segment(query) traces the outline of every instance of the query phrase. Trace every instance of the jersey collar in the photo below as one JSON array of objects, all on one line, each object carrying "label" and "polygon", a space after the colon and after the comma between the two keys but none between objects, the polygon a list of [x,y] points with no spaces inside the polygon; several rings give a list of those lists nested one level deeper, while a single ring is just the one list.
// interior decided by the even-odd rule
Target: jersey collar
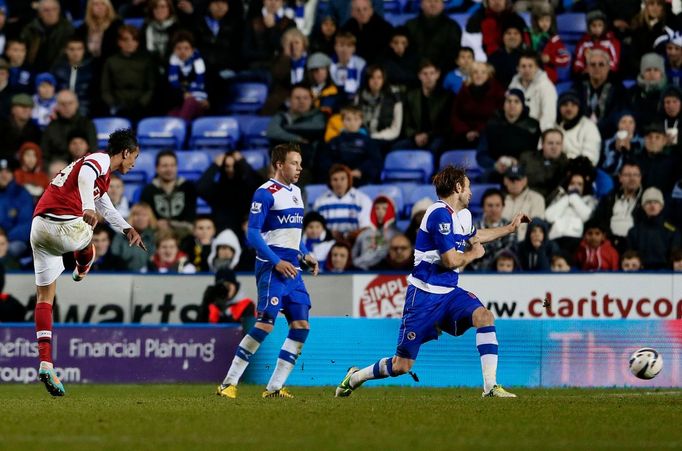
[{"label": "jersey collar", "polygon": [[294,189],[290,186],[292,185],[287,186],[283,184],[272,178],[269,180],[282,188],[283,188],[289,191],[291,191]]}]

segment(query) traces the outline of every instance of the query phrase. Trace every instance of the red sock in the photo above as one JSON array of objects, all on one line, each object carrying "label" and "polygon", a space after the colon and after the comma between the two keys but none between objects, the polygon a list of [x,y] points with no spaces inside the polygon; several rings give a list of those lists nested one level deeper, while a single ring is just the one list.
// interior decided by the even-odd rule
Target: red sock
[{"label": "red sock", "polygon": [[83,249],[78,251],[74,251],[74,255],[77,265],[84,267],[88,265],[91,261],[93,257],[94,249],[93,245],[89,245]]},{"label": "red sock", "polygon": [[52,304],[41,302],[36,305],[34,316],[35,320],[35,328],[38,341],[39,355],[40,361],[44,361],[52,363],[51,340],[52,336]]}]

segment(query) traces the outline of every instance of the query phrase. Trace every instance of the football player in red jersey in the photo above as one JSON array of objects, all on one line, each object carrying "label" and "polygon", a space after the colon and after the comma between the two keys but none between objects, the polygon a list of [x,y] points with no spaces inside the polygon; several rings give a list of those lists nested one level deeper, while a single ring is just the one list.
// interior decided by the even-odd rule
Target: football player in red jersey
[{"label": "football player in red jersey", "polygon": [[37,292],[37,302],[34,314],[40,361],[39,377],[52,396],[63,396],[66,392],[53,367],[51,346],[52,328],[52,309],[56,288],[56,280],[64,269],[61,255],[74,251],[76,266],[72,276],[75,281],[83,280],[95,258],[94,247],[91,243],[94,227],[98,222],[96,211],[118,232],[125,234],[130,244],[146,250],[139,234],[116,210],[107,194],[112,170],[125,174],[133,168],[140,151],[135,135],[131,130],[117,130],[110,136],[106,152],[89,154],[74,161],[54,177],[36,205],[31,228],[30,241],[33,252]]}]

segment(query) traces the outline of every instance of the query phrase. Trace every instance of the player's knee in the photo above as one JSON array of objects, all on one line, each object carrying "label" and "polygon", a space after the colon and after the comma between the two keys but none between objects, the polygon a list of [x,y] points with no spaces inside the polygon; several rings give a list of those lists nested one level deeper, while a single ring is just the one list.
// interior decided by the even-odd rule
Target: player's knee
[{"label": "player's knee", "polygon": [[475,327],[481,327],[490,326],[494,325],[495,318],[492,312],[484,307],[481,307],[476,310],[472,316],[472,322]]},{"label": "player's knee", "polygon": [[394,376],[396,376],[408,373],[411,369],[413,361],[397,357],[393,357],[392,362],[392,372]]},{"label": "player's knee", "polygon": [[264,331],[264,332],[269,333],[273,331],[274,325],[266,322],[258,321],[254,326],[254,327]]},{"label": "player's knee", "polygon": [[304,329],[309,330],[310,328],[309,322],[305,320],[295,320],[297,321],[292,321],[290,325],[290,329]]}]

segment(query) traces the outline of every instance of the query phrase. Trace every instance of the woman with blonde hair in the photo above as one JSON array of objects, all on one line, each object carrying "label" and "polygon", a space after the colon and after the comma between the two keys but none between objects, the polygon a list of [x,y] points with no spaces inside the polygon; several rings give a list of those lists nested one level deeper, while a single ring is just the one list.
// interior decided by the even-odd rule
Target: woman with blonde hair
[{"label": "woman with blonde hair", "polygon": [[154,214],[152,208],[143,201],[134,205],[130,209],[130,214],[127,220],[139,233],[147,249],[147,254],[138,248],[130,247],[127,240],[123,234],[116,234],[113,239],[111,245],[111,252],[124,260],[129,271],[140,272],[146,269],[149,257],[155,253],[156,247],[155,237],[157,228],[157,219]]},{"label": "woman with blonde hair", "polygon": [[665,0],[643,0],[641,12],[635,16],[632,21],[629,33],[630,38],[625,40],[625,42],[630,41],[631,50],[630,69],[632,74],[638,74],[641,57],[647,53],[654,51],[654,43],[659,36],[666,34],[665,28],[668,24],[667,9],[668,7]]},{"label": "woman with blonde hair", "polygon": [[76,30],[76,34],[85,42],[87,51],[96,59],[104,60],[118,51],[118,28],[124,23],[118,18],[110,0],[88,0],[83,24]]},{"label": "woman with blonde hair", "polygon": [[270,93],[263,108],[261,113],[265,115],[270,115],[274,114],[281,109],[290,93],[291,87],[296,84],[304,81],[308,52],[308,47],[309,43],[308,39],[301,31],[296,28],[290,28],[283,33],[281,40],[281,51],[275,58],[271,66],[270,70],[272,81]]}]

